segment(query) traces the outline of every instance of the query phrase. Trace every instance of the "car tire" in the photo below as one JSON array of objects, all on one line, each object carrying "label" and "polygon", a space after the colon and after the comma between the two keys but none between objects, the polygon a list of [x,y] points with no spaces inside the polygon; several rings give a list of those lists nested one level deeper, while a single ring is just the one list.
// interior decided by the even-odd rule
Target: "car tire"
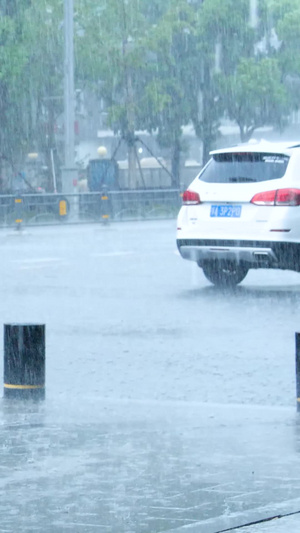
[{"label": "car tire", "polygon": [[233,287],[237,285],[245,278],[247,274],[249,269],[245,265],[241,263],[237,263],[233,261],[207,261],[201,265],[204,274],[207,279],[212,283],[217,286],[222,287]]}]

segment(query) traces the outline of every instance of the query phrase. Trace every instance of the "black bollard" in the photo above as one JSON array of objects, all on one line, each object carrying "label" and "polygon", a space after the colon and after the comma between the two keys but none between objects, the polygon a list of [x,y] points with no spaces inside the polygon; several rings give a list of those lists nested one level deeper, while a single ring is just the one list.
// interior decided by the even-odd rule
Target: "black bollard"
[{"label": "black bollard", "polygon": [[43,400],[45,397],[45,325],[27,324],[6,324],[4,327],[4,398]]},{"label": "black bollard", "polygon": [[296,345],[296,385],[297,405],[297,411],[300,412],[300,333],[296,333],[295,335]]}]

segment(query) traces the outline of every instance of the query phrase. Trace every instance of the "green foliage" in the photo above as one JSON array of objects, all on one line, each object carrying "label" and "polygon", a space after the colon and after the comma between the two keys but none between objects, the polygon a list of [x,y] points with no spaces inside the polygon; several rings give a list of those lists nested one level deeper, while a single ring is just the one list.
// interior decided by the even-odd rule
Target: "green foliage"
[{"label": "green foliage", "polygon": [[26,53],[18,41],[17,36],[16,25],[14,21],[8,17],[6,16],[0,18],[0,40],[1,44],[0,49],[0,80],[8,80],[11,86],[21,73],[27,60]]},{"label": "green foliage", "polygon": [[285,16],[290,14],[299,8],[299,4],[298,0],[267,0],[267,4],[268,10],[272,17],[273,22],[276,28],[279,21],[280,22]]},{"label": "green foliage", "polygon": [[[282,14],[276,25],[276,31],[281,43],[281,47],[279,56],[284,74],[296,75],[300,75],[300,4],[297,2],[292,10],[286,10]],[[288,2],[289,5],[295,2]]]},{"label": "green foliage", "polygon": [[[63,38],[61,24],[63,19],[62,6],[60,0],[30,2],[26,0],[5,2],[2,8],[6,15],[0,18],[0,90],[0,112],[1,116],[0,151],[2,158],[10,161],[15,171],[27,152],[34,149],[45,152],[47,143],[54,143],[54,137],[53,133],[55,118],[57,114],[62,112],[63,96],[62,88],[63,66]],[[62,99],[52,100],[53,95]]]},{"label": "green foliage", "polygon": [[96,87],[108,103],[109,121],[115,132],[120,132],[125,139],[132,139],[132,132],[137,129],[146,129],[151,132],[157,132],[157,138],[161,146],[173,147],[177,146],[182,133],[182,126],[190,120],[189,103],[186,93],[184,76],[187,69],[186,61],[189,51],[189,34],[191,30],[191,9],[185,1],[156,2],[150,6],[146,0],[129,0],[125,2],[113,0],[100,11],[94,7],[92,18],[90,10],[88,17],[85,1],[81,3],[82,17],[85,39],[77,39],[78,60],[77,71],[81,79],[96,84],[101,80],[101,85]]},{"label": "green foliage", "polygon": [[270,16],[272,19],[276,33],[280,42],[280,47],[277,52],[278,59],[282,74],[282,79],[290,98],[293,109],[299,109],[300,97],[300,6],[298,0],[270,0],[268,4]]},{"label": "green foliage", "polygon": [[[178,153],[184,149],[182,141],[182,127],[192,122],[197,135],[203,143],[205,160],[216,139],[220,120],[224,113],[238,124],[242,139],[248,139],[256,128],[267,125],[283,128],[291,107],[298,108],[300,93],[300,15],[299,0],[258,0],[258,25],[254,28],[249,25],[249,0],[201,0],[190,2],[185,0],[110,0],[74,0],[76,88],[93,92],[106,103],[110,126],[132,145],[135,130],[147,130],[155,135],[160,145],[171,149],[175,182],[178,178]],[[59,0],[0,0],[0,111],[1,115],[0,152],[11,157],[34,147],[47,153],[55,144],[54,126],[57,117],[63,110],[63,2]],[[279,48],[272,47],[271,36],[274,28],[281,44]]]},{"label": "green foliage", "polygon": [[198,25],[200,49],[207,55],[214,54],[215,44],[219,40],[222,44],[222,56],[223,62],[222,67],[226,74],[232,72],[235,68],[240,57],[252,56],[254,44],[258,32],[249,26],[249,0],[239,0],[238,6],[236,0],[211,0],[208,2],[204,2]]},{"label": "green foliage", "polygon": [[248,140],[257,128],[267,125],[275,125],[282,128],[289,108],[288,96],[281,81],[281,74],[277,59],[269,58],[255,59],[251,58],[241,60],[234,75],[227,77],[220,75],[219,80],[219,86],[220,94],[226,103],[226,107],[229,118],[237,122],[240,129],[242,142]]},{"label": "green foliage", "polygon": [[2,16],[0,19],[0,112],[1,119],[0,138],[0,166],[4,160],[12,162],[14,154],[22,143],[23,132],[22,123],[22,89],[20,81],[24,72],[27,61],[27,54],[22,33],[20,36],[18,20],[10,18],[9,16]]}]

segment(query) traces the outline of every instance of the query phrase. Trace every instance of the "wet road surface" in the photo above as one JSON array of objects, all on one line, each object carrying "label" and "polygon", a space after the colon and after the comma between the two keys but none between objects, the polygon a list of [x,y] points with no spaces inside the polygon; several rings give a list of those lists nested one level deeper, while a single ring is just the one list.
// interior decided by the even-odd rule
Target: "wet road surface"
[{"label": "wet road surface", "polygon": [[[19,234],[10,230],[1,230],[1,315],[3,323],[45,323],[47,344],[46,400],[41,406],[0,400],[1,531],[23,531],[145,533],[195,531],[211,533],[277,514],[286,514],[300,510],[299,422],[295,405],[295,332],[299,331],[300,275],[292,272],[252,271],[235,291],[220,291],[206,281],[200,269],[178,257],[175,244],[175,221],[115,224],[107,227],[95,225],[49,228],[28,228]],[[296,516],[263,525],[268,531],[287,520],[298,520]],[[250,531],[263,531],[262,526],[251,526]]]}]

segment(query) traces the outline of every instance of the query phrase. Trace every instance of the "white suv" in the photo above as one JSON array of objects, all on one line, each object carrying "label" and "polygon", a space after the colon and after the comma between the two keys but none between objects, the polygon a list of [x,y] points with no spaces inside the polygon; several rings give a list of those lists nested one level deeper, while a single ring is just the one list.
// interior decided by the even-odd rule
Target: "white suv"
[{"label": "white suv", "polygon": [[182,257],[196,262],[202,269],[207,279],[215,285],[236,285],[242,281],[250,268],[263,268],[288,269],[300,272],[300,144],[292,143],[271,143],[264,141],[255,144],[245,144],[230,148],[211,152],[211,159],[183,194],[183,204],[178,215],[177,232],[177,246]]}]

